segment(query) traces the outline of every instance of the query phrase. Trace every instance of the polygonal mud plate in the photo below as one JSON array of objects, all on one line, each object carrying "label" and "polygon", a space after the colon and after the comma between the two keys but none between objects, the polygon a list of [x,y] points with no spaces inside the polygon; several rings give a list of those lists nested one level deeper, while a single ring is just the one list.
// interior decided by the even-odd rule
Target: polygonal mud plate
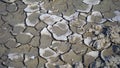
[{"label": "polygonal mud plate", "polygon": [[21,33],[16,36],[17,42],[24,44],[29,43],[30,42],[32,37],[33,37],[33,35],[29,33]]}]

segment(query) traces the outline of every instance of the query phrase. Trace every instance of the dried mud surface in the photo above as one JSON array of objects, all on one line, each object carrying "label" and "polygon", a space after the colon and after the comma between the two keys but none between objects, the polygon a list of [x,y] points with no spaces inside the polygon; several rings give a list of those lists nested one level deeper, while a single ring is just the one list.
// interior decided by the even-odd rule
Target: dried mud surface
[{"label": "dried mud surface", "polygon": [[120,0],[0,0],[0,68],[120,68]]}]

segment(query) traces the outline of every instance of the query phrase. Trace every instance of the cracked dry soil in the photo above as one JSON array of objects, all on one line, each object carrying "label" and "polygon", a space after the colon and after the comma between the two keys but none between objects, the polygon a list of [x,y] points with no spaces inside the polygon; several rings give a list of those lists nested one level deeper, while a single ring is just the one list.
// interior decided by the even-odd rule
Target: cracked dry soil
[{"label": "cracked dry soil", "polygon": [[0,68],[120,68],[120,0],[0,0]]}]

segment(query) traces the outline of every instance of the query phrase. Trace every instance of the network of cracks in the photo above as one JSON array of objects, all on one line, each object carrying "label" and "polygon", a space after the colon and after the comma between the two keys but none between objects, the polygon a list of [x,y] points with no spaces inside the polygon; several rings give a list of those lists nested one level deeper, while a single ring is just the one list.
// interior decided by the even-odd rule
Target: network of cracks
[{"label": "network of cracks", "polygon": [[120,68],[120,0],[0,0],[0,68]]}]

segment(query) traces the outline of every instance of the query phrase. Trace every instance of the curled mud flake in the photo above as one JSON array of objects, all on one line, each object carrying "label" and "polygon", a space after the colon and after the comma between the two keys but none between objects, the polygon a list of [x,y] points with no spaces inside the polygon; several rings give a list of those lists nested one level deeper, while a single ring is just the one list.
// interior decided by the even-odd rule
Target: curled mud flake
[{"label": "curled mud flake", "polygon": [[102,23],[106,21],[106,20],[102,18],[102,14],[98,11],[93,11],[92,14],[87,17],[87,21],[89,22]]},{"label": "curled mud flake", "polygon": [[64,20],[60,22],[57,22],[54,26],[53,24],[53,28],[52,26],[48,26],[48,29],[52,32],[55,39],[60,40],[67,40],[67,36],[71,34],[72,33],[69,28],[68,25],[67,25],[65,20]]},{"label": "curled mud flake", "polygon": [[84,3],[91,5],[96,5],[100,3],[100,0],[83,0]]},{"label": "curled mud flake", "polygon": [[41,14],[39,18],[43,21],[48,25],[52,25],[56,22],[60,21],[62,18],[58,16],[54,15],[46,14],[42,14],[42,16]]},{"label": "curled mud flake", "polygon": [[55,52],[51,49],[48,47],[43,49],[41,48],[40,47],[39,52],[41,56],[47,59],[51,58],[49,57],[54,57],[59,56],[55,53],[57,52]]},{"label": "curled mud flake", "polygon": [[39,12],[35,12],[37,13],[27,13],[26,24],[28,26],[34,26],[39,22],[38,15],[39,17]]}]

